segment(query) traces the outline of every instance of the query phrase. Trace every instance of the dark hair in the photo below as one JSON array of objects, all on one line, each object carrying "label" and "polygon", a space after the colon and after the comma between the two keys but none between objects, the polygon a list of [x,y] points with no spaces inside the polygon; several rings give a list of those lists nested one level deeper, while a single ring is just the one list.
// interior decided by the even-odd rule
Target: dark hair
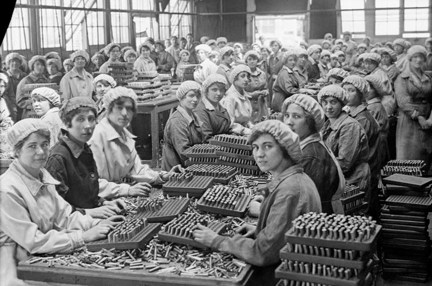
[{"label": "dark hair", "polygon": [[123,106],[127,100],[130,100],[132,102],[133,108],[133,112],[135,115],[136,111],[136,104],[134,100],[126,96],[121,96],[110,103],[108,109],[108,113],[112,112],[113,109],[115,104],[116,105]]},{"label": "dark hair", "polygon": [[254,59],[258,60],[260,59],[256,56],[258,55],[252,54],[248,55],[248,56],[245,60],[246,63],[249,57],[250,59],[250,57]]},{"label": "dark hair", "polygon": [[[243,71],[239,73],[234,77],[233,83],[238,80],[240,74],[246,71]],[[247,72],[247,76],[250,81],[251,76],[250,73]]]},{"label": "dark hair", "polygon": [[18,158],[18,154],[21,150],[24,144],[28,139],[31,135],[35,133],[43,137],[49,141],[50,141],[50,131],[47,129],[40,129],[33,132],[31,133],[27,136],[15,144],[15,146],[13,146],[13,154],[14,158]]},{"label": "dark hair", "polygon": [[309,112],[305,110],[304,109],[306,123],[308,127],[312,134],[317,133],[318,133],[318,131],[316,127],[316,124],[314,116]]},{"label": "dark hair", "polygon": [[227,89],[225,84],[224,84],[220,82],[217,82],[213,83],[207,87],[206,91],[205,89],[205,94],[207,98],[208,90],[214,85],[218,85],[216,86],[220,89],[222,89],[226,92]]},{"label": "dark hair", "polygon": [[277,145],[279,146],[282,151],[283,157],[284,158],[288,160],[292,160],[288,153],[288,151],[275,139],[273,135],[268,132],[264,131],[253,131],[248,140],[248,142],[252,147],[253,142],[254,142],[263,135],[269,134],[268,135],[272,136]]},{"label": "dark hair", "polygon": [[89,107],[81,107],[74,109],[67,113],[61,113],[61,119],[67,128],[71,128],[72,126],[71,122],[76,115],[84,111],[91,110],[94,114],[96,118],[97,114],[97,113],[96,109]]}]

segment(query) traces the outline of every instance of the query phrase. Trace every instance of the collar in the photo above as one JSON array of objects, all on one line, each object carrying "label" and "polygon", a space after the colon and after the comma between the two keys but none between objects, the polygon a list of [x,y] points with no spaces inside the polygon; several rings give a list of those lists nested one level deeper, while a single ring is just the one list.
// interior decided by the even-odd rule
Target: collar
[{"label": "collar", "polygon": [[[107,139],[108,141],[112,141],[116,139],[122,139],[121,135],[117,132],[113,126],[112,126],[107,117],[104,117],[100,122],[99,124],[107,135]],[[125,134],[126,137],[132,139],[136,138],[136,136],[131,133],[125,128],[123,130]]]},{"label": "collar", "polygon": [[[405,68],[407,69],[404,69],[400,75],[403,78],[410,78],[414,76],[411,72],[411,69],[409,68]],[[425,73],[422,73],[421,82],[426,82],[430,79],[428,77]]]},{"label": "collar", "polygon": [[303,168],[299,165],[295,164],[297,165],[293,165],[286,169],[280,174],[271,181],[268,185],[269,192],[272,193],[279,185],[279,184],[287,178],[297,173],[299,173],[303,172]]},{"label": "collar", "polygon": [[58,76],[62,76],[62,73],[60,72],[55,73],[57,74],[51,75],[48,77],[51,79]]},{"label": "collar", "polygon": [[84,144],[71,137],[70,138],[69,132],[63,129],[62,130],[62,134],[61,138],[69,148],[73,156],[77,159],[78,159],[81,154],[85,149],[86,142]]},{"label": "collar", "polygon": [[48,80],[43,74],[38,76],[35,74],[33,73],[35,72],[31,72],[28,76],[34,81],[36,81],[40,79],[43,79]]},{"label": "collar", "polygon": [[39,191],[43,186],[48,185],[58,185],[61,183],[60,182],[54,179],[46,169],[42,168],[41,171],[42,175],[42,179],[40,180],[37,179],[27,172],[17,159],[16,159],[10,164],[9,169],[19,174],[21,179],[24,183],[30,192],[33,196],[36,196]]},{"label": "collar", "polygon": [[284,64],[282,68],[283,69],[285,69],[288,73],[292,74],[293,72],[293,70],[292,70],[286,66]]},{"label": "collar", "polygon": [[245,90],[243,96],[235,87],[233,83],[229,89],[228,88],[227,94],[229,90],[229,93],[236,93],[236,95],[235,96],[239,98],[243,101],[247,99],[248,98],[250,98],[250,95]]},{"label": "collar", "polygon": [[321,137],[319,133],[315,133],[310,135],[301,141],[300,142],[300,146],[302,150],[309,144],[314,142],[318,142],[321,141]]},{"label": "collar", "polygon": [[337,130],[343,122],[344,121],[348,118],[348,114],[346,112],[342,111],[341,115],[332,123],[330,123],[330,128],[333,130]]},{"label": "collar", "polygon": [[356,107],[353,107],[349,109],[349,113],[352,117],[356,117],[358,114],[367,109],[366,105],[362,104]]},{"label": "collar", "polygon": [[261,76],[262,71],[257,67],[254,73],[253,71],[251,74],[251,76],[258,77],[260,74]]},{"label": "collar", "polygon": [[373,98],[367,101],[368,106],[370,104],[377,103],[381,102],[381,99],[376,97],[377,98]]},{"label": "collar", "polygon": [[211,102],[206,98],[203,96],[201,99],[203,103],[205,108],[208,110],[215,110],[215,108]]},{"label": "collar", "polygon": [[198,119],[193,115],[191,116],[183,107],[179,105],[177,108],[177,111],[187,120],[189,125],[192,123],[193,123],[197,126],[199,126],[201,125]]},{"label": "collar", "polygon": [[69,72],[69,77],[72,78],[76,77],[81,78],[87,77],[87,78],[91,79],[91,75],[87,72],[86,72],[85,68],[83,71],[84,77],[78,73],[75,67]]}]

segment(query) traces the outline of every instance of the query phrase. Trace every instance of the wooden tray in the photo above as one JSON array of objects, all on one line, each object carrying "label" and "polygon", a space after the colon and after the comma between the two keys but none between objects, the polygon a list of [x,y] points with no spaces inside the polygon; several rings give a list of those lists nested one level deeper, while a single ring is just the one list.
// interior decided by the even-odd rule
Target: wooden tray
[{"label": "wooden tray", "polygon": [[376,242],[381,230],[381,225],[376,225],[375,232],[371,236],[369,240],[365,242],[358,242],[342,240],[334,240],[318,238],[304,237],[298,236],[293,234],[293,228],[288,231],[285,235],[285,239],[287,243],[296,244],[302,244],[316,246],[334,248],[339,249],[343,249],[365,251],[370,251],[375,248]]},{"label": "wooden tray", "polygon": [[428,211],[432,209],[432,197],[428,196],[429,197],[421,197],[407,196],[395,195],[391,195],[385,200],[386,204],[392,206],[392,205],[397,206],[399,206],[422,211]]},{"label": "wooden tray", "polygon": [[190,182],[185,180],[180,182],[174,181],[170,181],[164,184],[162,187],[164,194],[172,195],[177,196],[185,196],[187,195],[197,197],[201,196],[213,183],[214,179],[213,177],[199,176],[194,176]]},{"label": "wooden tray", "polygon": [[364,254],[362,258],[358,258],[354,260],[344,259],[329,257],[296,253],[289,251],[289,246],[287,245],[280,250],[280,258],[283,259],[299,261],[314,263],[327,265],[331,265],[350,268],[354,268],[359,270],[363,270],[370,258],[371,254],[369,253],[365,255]]},{"label": "wooden tray", "polygon": [[432,184],[432,178],[427,178],[414,176],[399,174],[394,174],[390,176],[382,179],[383,183],[386,184],[391,184],[396,185],[405,186],[413,188],[421,189],[425,188],[428,185]]},{"label": "wooden tray", "polygon": [[220,214],[227,216],[243,217],[245,214],[252,198],[248,195],[242,194],[237,204],[234,208],[230,207],[231,208],[225,208],[221,206],[217,206],[211,205],[206,202],[202,196],[199,201],[197,203],[197,208],[200,210],[211,213]]},{"label": "wooden tray", "polygon": [[209,142],[210,144],[220,146],[232,148],[247,150],[252,150],[252,147],[249,145],[236,144],[220,141],[212,139],[210,139]]},{"label": "wooden tray", "polygon": [[240,164],[229,162],[224,161],[219,159],[218,161],[218,165],[219,164],[230,166],[236,167],[240,169],[248,169],[256,171],[260,171],[259,167],[256,165],[246,165]]},{"label": "wooden tray", "polygon": [[253,156],[244,155],[232,153],[222,151],[218,150],[217,149],[216,154],[219,156],[225,156],[235,158],[247,160],[255,161]]},{"label": "wooden tray", "polygon": [[144,218],[150,223],[158,223],[167,222],[173,219],[187,210],[190,200],[186,198],[182,198],[178,199],[171,199],[167,201],[163,202],[163,206],[159,210],[153,211],[143,211],[139,213],[131,215],[131,217],[136,218]]},{"label": "wooden tray", "polygon": [[[188,245],[194,247],[204,249],[202,248],[207,248],[207,247],[193,239],[194,238],[173,235],[164,231],[160,231],[158,234],[158,239],[162,241],[172,242],[175,243],[184,245]],[[212,230],[218,234],[219,234],[226,230],[227,226],[225,223],[217,222],[218,221],[214,221],[209,223],[207,227],[208,227]]]},{"label": "wooden tray", "polygon": [[161,228],[161,224],[150,223],[136,235],[132,238],[128,240],[121,242],[116,242],[114,243],[108,242],[108,239],[104,239],[86,244],[88,251],[98,251],[103,248],[108,249],[114,248],[119,249],[130,249],[141,248],[145,246],[156,234]]}]

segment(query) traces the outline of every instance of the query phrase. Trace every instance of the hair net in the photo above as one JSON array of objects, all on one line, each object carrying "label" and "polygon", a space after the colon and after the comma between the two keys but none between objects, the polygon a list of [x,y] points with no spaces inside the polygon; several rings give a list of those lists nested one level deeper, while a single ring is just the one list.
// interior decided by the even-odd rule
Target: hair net
[{"label": "hair net", "polygon": [[381,56],[377,53],[372,53],[372,52],[370,53],[364,53],[363,55],[363,59],[366,60],[370,60],[376,62],[378,64],[379,64],[381,60]]},{"label": "hair net", "polygon": [[383,96],[385,93],[381,92],[383,91],[382,85],[383,86],[381,78],[375,74],[370,74],[364,77],[364,79],[368,82],[369,86],[373,88],[377,93],[379,96]]},{"label": "hair net", "polygon": [[32,57],[29,62],[29,67],[31,71],[33,71],[35,62],[37,61],[41,61],[46,67],[46,60],[44,56],[38,55],[36,55]]},{"label": "hair net", "polygon": [[47,124],[40,119],[32,118],[27,118],[19,121],[9,128],[7,134],[7,140],[10,146],[13,148],[21,141],[26,138],[33,133],[39,130],[43,130],[49,132],[49,128]]},{"label": "hair net", "polygon": [[233,52],[235,50],[231,47],[229,46],[225,46],[219,50],[220,54],[220,57],[223,58],[223,56],[227,53],[231,51]]},{"label": "hair net", "polygon": [[67,114],[76,109],[81,108],[91,108],[95,114],[96,116],[97,112],[97,108],[95,103],[91,98],[87,97],[73,97],[63,102],[61,109],[60,107],[59,115],[63,122],[64,123],[66,124],[66,118]]},{"label": "hair net", "polygon": [[331,68],[327,74],[327,78],[334,77],[338,77],[342,80],[348,76],[349,74],[348,72],[340,68]]},{"label": "hair net", "polygon": [[103,99],[103,106],[108,110],[111,103],[117,99],[121,97],[126,97],[131,98],[133,102],[136,107],[137,101],[137,96],[133,90],[129,88],[119,86],[109,90],[104,96]]},{"label": "hair net", "polygon": [[123,57],[124,60],[127,61],[127,58],[131,55],[133,54],[134,55],[136,56],[134,57],[138,57],[138,55],[136,51],[132,49],[129,49],[125,51]]},{"label": "hair net", "polygon": [[211,74],[206,78],[202,84],[202,92],[203,94],[207,94],[207,89],[212,85],[215,83],[219,83],[224,84],[226,89],[227,89],[228,85],[228,83],[225,77],[219,74]]},{"label": "hair net", "polygon": [[49,101],[52,105],[56,107],[60,106],[60,96],[54,89],[46,87],[35,88],[31,93],[31,97],[38,95],[44,98]]},{"label": "hair net", "polygon": [[333,97],[339,100],[342,104],[342,105],[346,105],[347,101],[347,97],[346,93],[344,89],[338,85],[334,84],[323,87],[319,92],[318,95],[318,100],[321,104],[322,99],[329,97]]},{"label": "hair net", "polygon": [[197,51],[202,50],[206,52],[206,53],[210,53],[212,49],[211,48],[211,47],[205,44],[199,44],[201,45],[197,45],[195,48],[196,51],[199,52]]},{"label": "hair net", "polygon": [[341,39],[336,39],[335,41],[335,45],[342,44],[345,42]]},{"label": "hair net", "polygon": [[233,83],[237,75],[238,75],[242,72],[246,72],[250,74],[251,74],[251,70],[250,69],[247,65],[241,64],[239,64],[234,67],[229,75],[229,79],[230,83]]},{"label": "hair net", "polygon": [[93,79],[93,84],[96,85],[96,83],[100,81],[100,80],[104,80],[108,82],[109,83],[111,87],[115,87],[117,84],[113,77],[107,74],[100,74]]},{"label": "hair net", "polygon": [[416,54],[420,54],[424,56],[425,59],[427,55],[427,51],[425,47],[420,45],[415,45],[411,47],[410,47],[407,52],[407,59],[410,60]]},{"label": "hair net", "polygon": [[390,56],[393,62],[396,62],[397,60],[397,56],[396,54],[392,49],[388,48],[383,48],[379,51],[381,51],[381,54],[386,53]]},{"label": "hair net", "polygon": [[344,84],[351,84],[360,92],[363,97],[363,101],[365,100],[365,96],[369,91],[369,85],[367,81],[363,78],[358,75],[350,75],[344,79],[342,83],[342,86],[344,86]]},{"label": "hair net", "polygon": [[211,45],[213,44],[216,45],[216,40],[212,39],[209,40],[205,43],[210,46]]},{"label": "hair net", "polygon": [[63,65],[69,65],[73,66],[73,63],[71,59],[65,59],[63,63]]},{"label": "hair net", "polygon": [[52,58],[48,60],[47,61],[47,66],[50,66],[48,65],[53,64],[57,66],[58,71],[60,71],[62,68],[62,64],[60,60],[56,58]]},{"label": "hair net", "polygon": [[395,45],[399,45],[402,46],[405,50],[407,47],[406,42],[405,40],[401,38],[398,38],[394,40],[393,43],[393,48]]},{"label": "hair net", "polygon": [[253,50],[249,50],[249,51],[245,53],[244,58],[245,62],[249,56],[255,56],[259,61],[261,57],[261,56],[257,51]]},{"label": "hair net", "polygon": [[362,48],[367,49],[367,47],[365,43],[361,43],[357,46],[357,50],[358,49]]},{"label": "hair net", "polygon": [[292,160],[296,163],[300,162],[302,158],[302,152],[300,146],[300,141],[298,135],[290,129],[287,125],[282,122],[278,120],[267,120],[257,124],[252,128],[252,132],[249,138],[249,145],[250,144],[254,143],[250,141],[251,138],[254,138],[256,133],[267,133],[273,136],[276,141],[285,149]]},{"label": "hair net", "polygon": [[325,56],[329,56],[330,57],[331,56],[331,52],[327,50],[323,50],[321,53],[320,58],[321,56],[321,58]]},{"label": "hair net", "polygon": [[186,55],[190,56],[190,52],[187,50],[184,49],[179,52],[179,57],[180,57],[184,54],[188,54]]},{"label": "hair net", "polygon": [[228,42],[226,37],[218,37],[216,40],[217,44],[222,43],[222,42],[226,44]]},{"label": "hair net", "polygon": [[121,48],[119,44],[115,43],[109,43],[109,44],[105,46],[104,51],[104,52],[108,57],[110,52],[114,47],[118,47],[120,51]]},{"label": "hair net", "polygon": [[304,94],[294,94],[285,100],[282,107],[282,114],[285,114],[286,110],[287,110],[289,105],[293,103],[297,104],[312,115],[314,119],[316,128],[318,130],[320,130],[324,124],[325,120],[325,115],[323,110],[319,103],[315,99],[308,95]]},{"label": "hair net", "polygon": [[147,47],[151,52],[152,46],[147,42],[143,42],[145,43],[141,43],[138,49],[138,52],[141,53],[142,48],[145,47]]},{"label": "hair net", "polygon": [[307,50],[309,56],[313,54],[314,52],[319,51],[321,52],[322,51],[322,47],[320,45],[314,44],[310,46]]},{"label": "hair net", "polygon": [[24,64],[23,56],[18,53],[14,52],[10,53],[6,56],[5,61],[6,64],[9,65],[9,62],[14,59],[16,59],[20,61],[21,65],[25,65]]},{"label": "hair net", "polygon": [[321,42],[321,46],[324,46],[324,44],[328,44],[330,47],[332,45],[330,41],[326,40],[324,40]]},{"label": "hair net", "polygon": [[189,81],[184,81],[179,87],[176,92],[176,95],[179,100],[181,100],[185,97],[188,92],[192,90],[196,91],[201,92],[201,85],[198,83],[194,81],[188,80]]},{"label": "hair net", "polygon": [[76,57],[80,56],[85,58],[86,62],[89,62],[90,58],[88,53],[86,51],[82,50],[78,50],[71,54],[70,58],[72,61],[73,62],[75,61]]}]

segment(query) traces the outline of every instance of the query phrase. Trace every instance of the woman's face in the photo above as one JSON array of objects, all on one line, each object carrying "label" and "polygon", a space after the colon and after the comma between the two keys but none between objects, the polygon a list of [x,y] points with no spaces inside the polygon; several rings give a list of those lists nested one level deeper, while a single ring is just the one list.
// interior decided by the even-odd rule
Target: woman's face
[{"label": "woman's face", "polygon": [[86,108],[77,114],[72,118],[70,128],[68,125],[67,129],[70,135],[77,140],[83,143],[85,143],[89,141],[93,133],[94,129],[96,125],[96,117],[93,111],[89,108]]},{"label": "woman's face", "polygon": [[350,106],[359,106],[362,102],[362,96],[355,86],[351,84],[343,84],[343,87],[347,94],[347,105]]},{"label": "woman's face", "polygon": [[404,49],[401,45],[397,44],[395,45],[394,46],[394,50],[398,56],[399,55],[402,54],[404,51]]},{"label": "woman's face", "polygon": [[366,50],[367,49],[363,47],[359,47],[361,48],[358,48],[358,54],[363,54]]},{"label": "woman's face", "polygon": [[331,76],[331,77],[328,78],[328,82],[332,84],[340,84],[342,81],[336,78]]},{"label": "woman's face", "polygon": [[344,55],[340,55],[339,57],[338,55],[338,60],[340,64],[341,62],[341,64],[345,62],[345,56]]},{"label": "woman's face", "polygon": [[98,98],[98,99],[102,97],[112,88],[110,84],[106,85],[100,81],[99,80],[96,84],[95,88],[96,90],[96,94]]},{"label": "woman's face", "polygon": [[57,65],[53,64],[49,64],[47,67],[48,74],[51,75],[55,75],[58,71]]},{"label": "woman's face", "polygon": [[322,48],[326,50],[329,50],[330,48],[330,44],[326,43],[324,43],[323,45],[322,43]]},{"label": "woman's face", "polygon": [[46,99],[40,96],[36,96],[38,97],[32,97],[32,105],[35,112],[38,116],[42,116],[46,114],[50,109],[50,102]]},{"label": "woman's face", "polygon": [[63,66],[66,72],[70,72],[68,71],[72,70],[73,67],[71,65],[67,64]]},{"label": "woman's face", "polygon": [[200,93],[196,91],[192,90],[190,90],[180,101],[180,105],[185,109],[188,111],[193,111],[197,106],[200,101],[201,97]]},{"label": "woman's face", "polygon": [[410,62],[411,67],[418,69],[422,68],[425,62],[425,59],[423,55],[419,54],[414,54],[411,59]]},{"label": "woman's face", "polygon": [[189,60],[189,55],[186,53],[182,53],[181,57],[181,61],[186,62],[190,61]]},{"label": "woman's face", "polygon": [[111,61],[115,61],[118,60],[121,54],[121,52],[120,48],[116,46],[117,47],[112,48],[110,52],[109,53],[109,57]]},{"label": "woman's face", "polygon": [[368,73],[372,72],[377,66],[374,61],[368,60],[364,60],[364,67]]},{"label": "woman's face", "polygon": [[250,67],[248,68],[255,69],[257,67],[258,63],[258,59],[256,57],[252,56],[248,56],[247,60],[246,58],[246,64]]},{"label": "woman's face", "polygon": [[269,134],[263,134],[257,139],[252,143],[252,152],[255,160],[258,166],[262,172],[270,172],[278,169],[278,168],[283,162],[287,158],[284,158],[283,152],[279,144],[275,140],[273,136]]},{"label": "woman's face", "polygon": [[253,50],[254,50],[259,53],[260,53],[261,48],[259,47],[261,46],[255,45],[252,46]]},{"label": "woman's face", "polygon": [[348,47],[345,45],[343,45],[341,49],[343,52],[346,52]]},{"label": "woman's face", "polygon": [[147,59],[150,58],[150,49],[147,47],[142,47],[141,50],[141,55],[145,58]]},{"label": "woman's face", "polygon": [[236,77],[238,78],[234,81],[234,85],[239,88],[243,89],[246,88],[249,82],[249,74],[246,72],[242,72]]},{"label": "woman's face", "polygon": [[21,62],[17,59],[13,59],[9,62],[9,66],[12,71],[18,70],[21,65]]},{"label": "woman's face", "polygon": [[227,65],[231,65],[234,61],[234,54],[232,53],[228,54],[225,54],[223,57],[223,62]]},{"label": "woman's face", "polygon": [[295,66],[297,62],[295,57],[291,56],[289,56],[286,60],[286,66],[291,69],[293,69]]},{"label": "woman's face", "polygon": [[87,63],[85,58],[81,56],[79,56],[75,58],[73,64],[74,62],[74,67],[83,69],[86,65],[86,63]]},{"label": "woman's face", "polygon": [[234,50],[235,54],[241,54],[242,50],[242,48],[240,46],[236,45],[235,47],[234,45]]},{"label": "woman's face", "polygon": [[338,62],[338,58],[332,57],[334,58],[330,58],[330,63],[332,67],[337,67]]},{"label": "woman's face", "polygon": [[331,119],[337,119],[340,115],[342,112],[342,107],[343,107],[340,101],[334,97],[326,97],[321,100],[321,104],[324,110],[326,116]]},{"label": "woman's face", "polygon": [[0,80],[0,97],[3,95],[6,90],[7,86],[6,82],[4,80]]},{"label": "woman's face", "polygon": [[271,46],[271,49],[273,53],[277,53],[278,52],[280,48],[279,43],[278,45],[275,41]]},{"label": "woman's face", "polygon": [[222,86],[215,83],[216,84],[212,84],[208,89],[207,94],[207,99],[211,102],[217,105],[224,96],[226,91]]},{"label": "woman's face", "polygon": [[381,56],[381,63],[386,66],[387,66],[391,65],[391,56],[389,54],[385,53],[384,52]]},{"label": "woman's face", "polygon": [[41,135],[36,133],[31,133],[27,139],[24,143],[20,151],[18,152],[17,157],[22,166],[26,169],[34,172],[38,172],[42,168],[44,167],[48,157],[49,149],[49,139]]},{"label": "woman's face", "polygon": [[206,59],[208,58],[207,54],[204,50],[200,50],[198,51],[197,52],[197,56],[199,61],[202,62]]},{"label": "woman's face", "polygon": [[322,51],[318,50],[316,51],[311,54],[311,58],[312,58],[317,61],[319,60],[321,52]]},{"label": "woman's face", "polygon": [[125,128],[128,126],[132,119],[134,114],[133,108],[133,104],[132,99],[128,98],[127,97],[122,105],[116,104],[115,103],[112,109],[108,114],[108,118],[111,124],[117,129]]},{"label": "woman's face", "polygon": [[181,41],[180,39],[180,47],[183,48],[186,46],[187,42],[187,40],[186,39],[182,39]]},{"label": "woman's face", "polygon": [[306,119],[306,114],[303,108],[298,105],[294,103],[293,103],[288,106],[288,107],[284,115],[284,123],[288,125],[292,131],[298,134],[300,138],[301,141],[312,133],[310,129]]},{"label": "woman's face", "polygon": [[132,63],[132,64],[136,61],[137,57],[136,58],[135,54],[130,54],[126,59],[128,63]]},{"label": "woman's face", "polygon": [[39,74],[43,74],[45,70],[45,65],[43,65],[40,61],[36,61],[33,66],[33,69],[34,73]]},{"label": "woman's face", "polygon": [[269,55],[268,51],[266,50],[268,49],[261,49],[261,55],[263,59],[267,59]]},{"label": "woman's face", "polygon": [[321,57],[321,61],[324,65],[325,64],[329,63],[330,59],[330,56],[326,55]]}]

